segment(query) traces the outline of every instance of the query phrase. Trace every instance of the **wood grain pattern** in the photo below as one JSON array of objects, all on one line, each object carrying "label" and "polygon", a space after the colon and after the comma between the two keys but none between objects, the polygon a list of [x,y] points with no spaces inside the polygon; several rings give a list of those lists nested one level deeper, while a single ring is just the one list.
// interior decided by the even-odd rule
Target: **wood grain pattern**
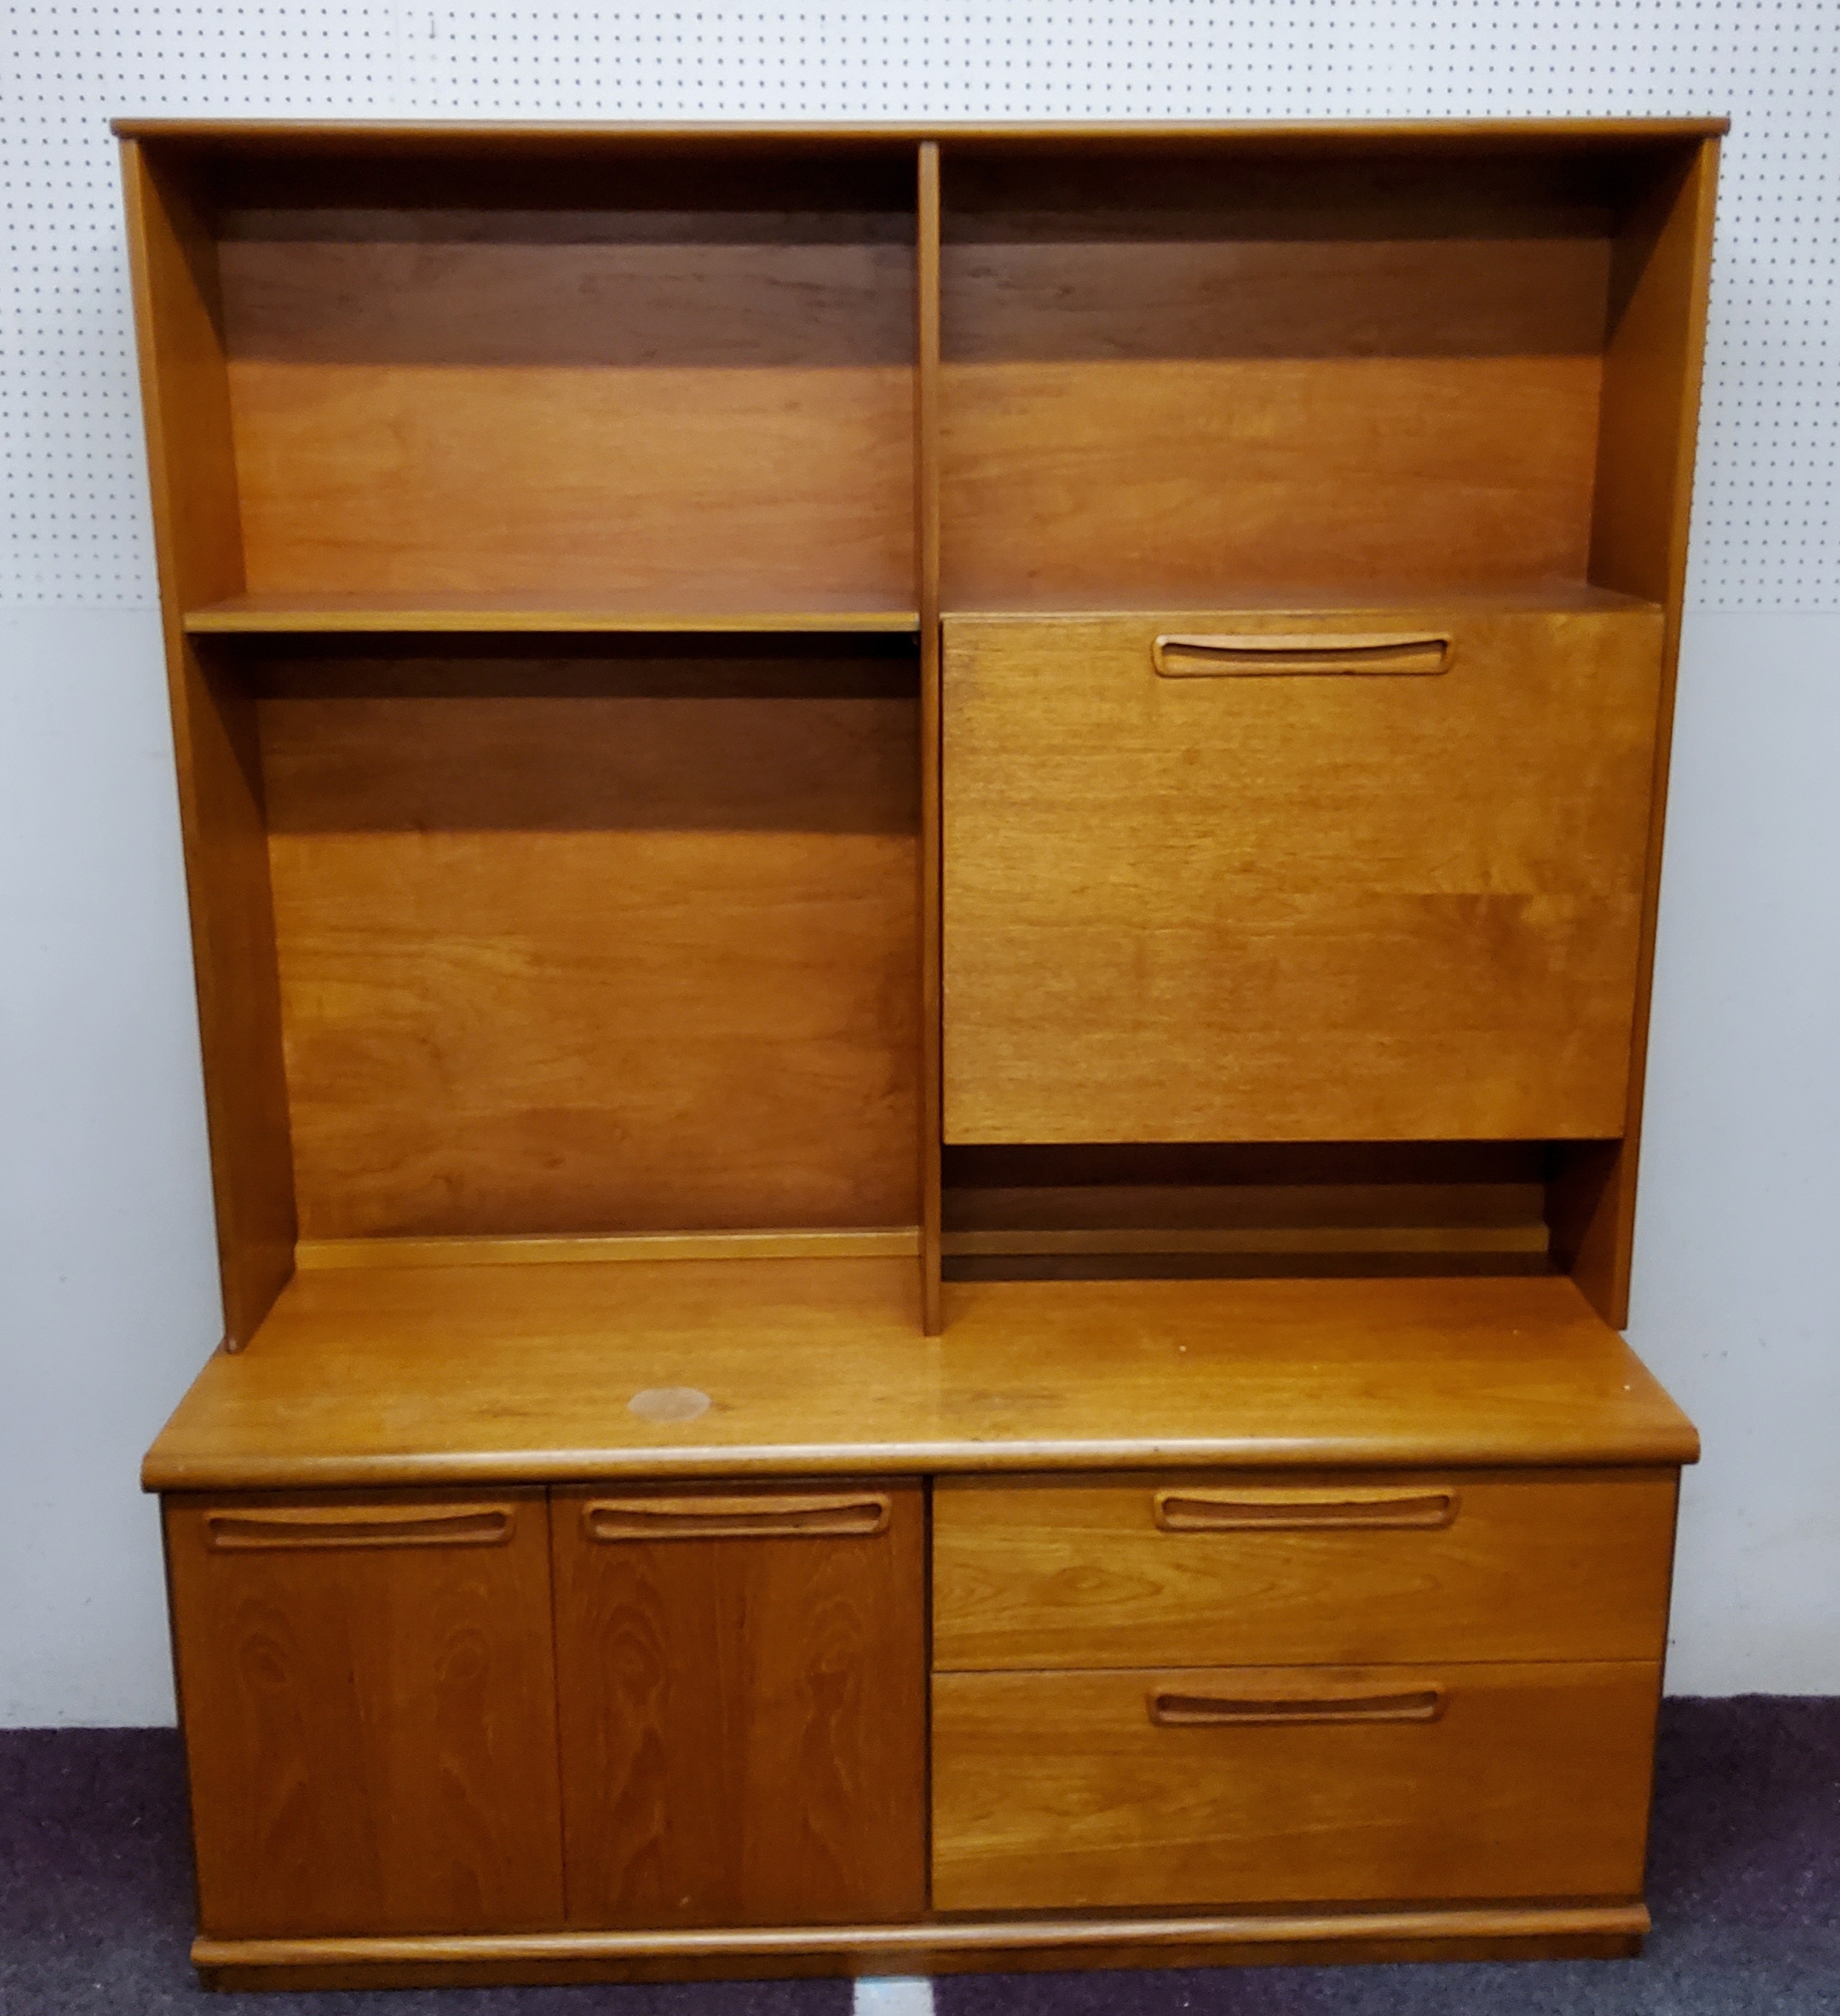
[{"label": "wood grain pattern", "polygon": [[[1283,1140],[1615,1136],[1625,1117],[1662,632],[1653,610],[1453,617],[1452,670],[1437,679],[1160,680],[1149,661],[1160,618],[949,619],[945,628],[945,1126],[949,1142]],[[1284,635],[1305,627],[1296,617],[1260,611],[1194,627]],[[1354,614],[1309,624],[1325,634],[1373,632],[1375,619]],[[1444,627],[1431,610],[1399,619],[1402,631]]]},{"label": "wood grain pattern", "polygon": [[[1182,1506],[1244,1497],[1262,1519],[1212,1532],[1194,1508],[1183,1532],[1158,1517],[1166,1477],[942,1480],[934,1492],[933,1659],[940,1669],[1387,1664],[1413,1661],[1660,1660],[1664,1651],[1676,1487],[1673,1475],[1658,1471],[1611,1473],[1299,1472],[1248,1479],[1202,1473],[1183,1479]],[[1417,1527],[1387,1522],[1386,1499],[1399,1493],[1441,1495],[1449,1517]],[[1310,1517],[1325,1501],[1343,1510],[1339,1524]]]},{"label": "wood grain pattern", "polygon": [[521,592],[694,603],[711,580],[765,607],[911,606],[913,282],[911,248],[898,242],[803,242],[794,218],[780,242],[654,242],[531,243],[240,237],[222,246],[226,333],[247,577],[251,592]]},{"label": "wood grain pattern", "polygon": [[[921,1486],[912,1481],[879,1485],[886,1528],[866,1535],[812,1532],[710,1538],[656,1535],[594,1517],[605,1496],[589,1488],[555,1494],[553,1532],[570,1922],[578,1927],[632,1927],[844,1923],[915,1917],[925,1908],[924,1505]],[[810,1491],[750,1493],[757,1517],[783,1522],[811,1503]],[[711,1500],[726,1514],[742,1501],[732,1490]]]},{"label": "wood grain pattern", "polygon": [[[939,1910],[1094,1909],[1342,1901],[1636,1898],[1641,1887],[1658,1669],[1655,1664],[1545,1664],[938,1675],[933,1683],[934,1901]],[[1155,1725],[1146,1705],[1158,1692],[1317,1700],[1326,1689],[1410,1690],[1436,1687],[1444,1698],[1435,1719]]]},{"label": "wood grain pattern", "polygon": [[[916,1221],[916,722],[911,671],[897,662],[776,658],[612,662],[599,689],[546,689],[544,661],[508,661],[496,693],[352,691],[362,661],[337,661],[346,688],[321,698],[297,667],[288,696],[261,703],[283,1005],[302,1236],[554,1233],[884,1226]],[[559,678],[596,672],[579,658],[556,668]]]},{"label": "wood grain pattern", "polygon": [[[560,1927],[563,1900],[546,1507],[542,1492],[522,1489],[475,1498],[169,1498],[164,1513],[177,1662],[190,1770],[201,1925],[212,1937],[502,1931]],[[210,1544],[212,1521],[277,1521],[290,1514],[316,1528],[326,1544],[223,1550]],[[392,1545],[376,1540],[380,1527],[454,1517],[503,1521],[510,1530],[484,1545],[463,1522],[443,1544],[423,1535]]]},{"label": "wood grain pattern", "polygon": [[279,1037],[274,935],[254,707],[221,663],[202,655],[184,634],[178,612],[195,602],[230,594],[243,586],[243,560],[214,247],[190,178],[130,142],[123,149],[124,185],[181,818],[184,837],[226,1342],[234,1350],[251,1337],[290,1273],[295,1226],[287,1105]]},{"label": "wood grain pattern", "polygon": [[[297,1275],[251,1352],[208,1365],[147,1457],[142,1478],[153,1489],[476,1480],[1122,1468],[1677,1464],[1698,1454],[1692,1429],[1640,1363],[1564,1278],[947,1283],[945,1336],[924,1343],[910,1258],[331,1270]],[[640,1389],[683,1384],[710,1394],[711,1409],[688,1423],[643,1421],[627,1406]]]},{"label": "wood grain pattern", "polygon": [[1589,542],[1608,254],[1603,236],[1387,238],[1284,239],[1285,225],[1188,215],[1143,220],[1143,236],[1125,237],[1114,216],[978,214],[974,239],[954,241],[949,185],[944,278],[942,485],[946,603],[1032,607],[1038,599],[1128,581],[1143,605],[1212,593],[1237,580],[1300,585],[1331,578],[1410,588],[1583,575]]},{"label": "wood grain pattern", "polygon": [[1579,1158],[1554,1189],[1553,1217],[1560,1247],[1594,1306],[1617,1327],[1626,1324],[1647,1036],[1681,613],[1685,587],[1694,450],[1712,258],[1719,150],[1716,138],[1700,142],[1637,203],[1615,247],[1591,564],[1593,579],[1661,601],[1666,611],[1626,1111],[1619,1148]]}]

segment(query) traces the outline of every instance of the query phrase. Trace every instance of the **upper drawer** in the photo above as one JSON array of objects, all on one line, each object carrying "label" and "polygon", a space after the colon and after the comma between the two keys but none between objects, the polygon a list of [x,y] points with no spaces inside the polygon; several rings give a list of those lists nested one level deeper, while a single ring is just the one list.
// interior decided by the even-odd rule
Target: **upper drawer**
[{"label": "upper drawer", "polygon": [[1547,1474],[1166,1474],[1109,1478],[939,1480],[934,1496],[934,1664],[939,1670],[1410,1661],[1658,1659],[1664,1647],[1678,1474],[1665,1471]]},{"label": "upper drawer", "polygon": [[1629,602],[1610,608],[948,618],[944,660],[945,1128],[952,1143],[1606,1137],[1623,1132],[1662,639],[1660,611]]}]

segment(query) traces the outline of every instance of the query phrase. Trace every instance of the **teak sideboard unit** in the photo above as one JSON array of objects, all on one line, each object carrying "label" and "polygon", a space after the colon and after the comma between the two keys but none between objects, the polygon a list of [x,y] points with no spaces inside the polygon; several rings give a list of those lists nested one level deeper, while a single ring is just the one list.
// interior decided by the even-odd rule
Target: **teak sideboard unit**
[{"label": "teak sideboard unit", "polygon": [[121,124],[229,1334],[146,1459],[164,1515],[206,1978],[232,1986],[1635,1951],[1678,1482],[1694,1432],[1623,1344],[1652,934],[1719,122],[1701,120],[1191,127],[751,128]]}]

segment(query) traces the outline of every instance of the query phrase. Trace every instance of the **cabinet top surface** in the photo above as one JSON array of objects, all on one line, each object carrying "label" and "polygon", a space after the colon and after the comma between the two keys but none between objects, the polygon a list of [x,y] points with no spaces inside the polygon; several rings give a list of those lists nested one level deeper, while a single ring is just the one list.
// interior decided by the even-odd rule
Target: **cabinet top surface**
[{"label": "cabinet top surface", "polygon": [[834,123],[376,121],[188,119],[130,117],[113,120],[112,130],[121,139],[203,144],[416,147],[452,144],[565,146],[625,141],[704,142],[721,145],[793,141],[813,144],[913,143],[929,140],[1010,144],[1303,143],[1548,143],[1559,145],[1693,141],[1716,137],[1729,130],[1729,119],[1712,117],[1183,121]]},{"label": "cabinet top surface", "polygon": [[[1673,1463],[1694,1458],[1693,1429],[1640,1363],[1564,1277],[949,1283],[945,1337],[922,1338],[911,1259],[675,1261],[321,1269],[297,1275],[247,1352],[211,1359],[148,1455],[142,1481],[149,1489],[358,1486],[650,1475],[961,1471],[1180,1466]],[[629,1407],[635,1394],[666,1388],[708,1394],[708,1408],[688,1421],[648,1422]]]}]

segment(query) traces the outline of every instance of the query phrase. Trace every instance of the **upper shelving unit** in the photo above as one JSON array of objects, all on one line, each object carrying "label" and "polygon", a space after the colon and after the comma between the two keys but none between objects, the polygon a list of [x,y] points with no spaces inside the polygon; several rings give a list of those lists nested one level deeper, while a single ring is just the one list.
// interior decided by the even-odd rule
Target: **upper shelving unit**
[{"label": "upper shelving unit", "polygon": [[[1125,127],[641,128],[122,123],[232,1337],[251,1337],[308,1242],[915,1230],[929,1327],[944,1275],[1069,1269],[1569,1273],[1613,1320],[1624,1305],[1664,769],[1713,187],[1715,120]],[[1375,657],[1369,633],[1404,630],[1417,657]]]}]

